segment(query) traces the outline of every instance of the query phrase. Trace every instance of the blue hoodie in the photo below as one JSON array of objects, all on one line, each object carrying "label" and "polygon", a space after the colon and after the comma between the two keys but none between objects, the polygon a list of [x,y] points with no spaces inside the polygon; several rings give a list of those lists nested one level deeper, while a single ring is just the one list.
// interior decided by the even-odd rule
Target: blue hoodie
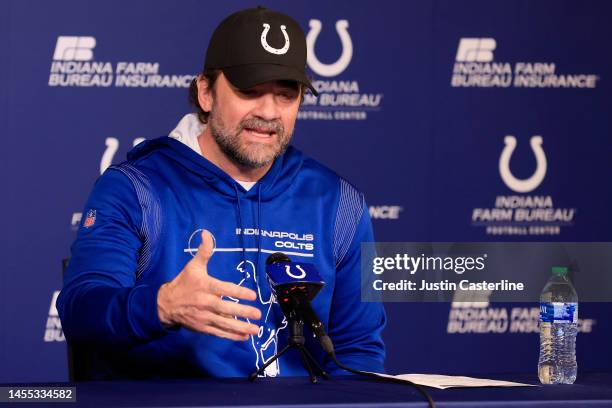
[{"label": "blue hoodie", "polygon": [[[57,305],[66,337],[73,344],[85,345],[96,350],[90,375],[94,378],[150,378],[204,376],[226,377],[247,376],[287,344],[287,323],[271,292],[265,276],[265,260],[272,252],[285,252],[293,260],[315,264],[326,284],[312,303],[334,343],[339,360],[352,368],[383,372],[384,345],[380,336],[386,317],[381,303],[361,303],[360,243],[374,241],[371,223],[362,193],[333,172],[291,146],[276,160],[266,175],[247,191],[227,174],[183,143],[167,136],[141,143],[130,152],[126,162],[110,168],[98,179],[87,203]],[[262,320],[253,322],[261,327],[260,334],[244,342],[231,341],[181,328],[167,329],[160,322],[157,310],[157,293],[160,286],[174,278],[194,254],[199,245],[201,229],[208,229],[214,236],[216,248],[207,268],[211,276],[256,290],[257,300],[239,302],[257,307],[262,311]],[[266,376],[307,375],[297,352],[291,350],[265,371]],[[330,373],[344,374],[328,360],[308,331],[306,346]]]}]

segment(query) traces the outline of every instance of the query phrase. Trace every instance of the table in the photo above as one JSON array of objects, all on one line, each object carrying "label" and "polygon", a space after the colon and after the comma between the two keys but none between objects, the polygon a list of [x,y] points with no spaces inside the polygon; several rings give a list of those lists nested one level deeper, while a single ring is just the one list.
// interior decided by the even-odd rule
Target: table
[{"label": "table", "polygon": [[[87,382],[76,383],[77,402],[66,406],[177,407],[217,407],[224,406],[259,407],[364,407],[427,407],[426,403],[421,395],[409,385],[380,383],[353,376],[343,376],[328,381],[322,380],[317,384],[310,384],[307,378],[260,378],[253,384],[241,378],[133,381]],[[513,407],[564,408],[612,407],[612,373],[581,374],[575,384],[516,388],[484,388],[440,390],[428,388],[438,408],[450,407],[457,408],[492,407],[499,408]],[[536,375],[496,375],[479,377],[539,384]],[[33,387],[52,384],[28,384]],[[70,383],[56,384],[56,386],[66,386]]]}]

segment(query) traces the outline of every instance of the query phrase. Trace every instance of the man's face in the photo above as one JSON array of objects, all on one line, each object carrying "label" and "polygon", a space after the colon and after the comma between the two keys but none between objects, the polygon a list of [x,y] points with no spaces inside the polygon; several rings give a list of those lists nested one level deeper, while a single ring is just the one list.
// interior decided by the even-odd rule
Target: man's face
[{"label": "man's face", "polygon": [[210,92],[211,107],[208,125],[215,140],[225,155],[235,163],[243,167],[254,169],[260,168],[270,164],[286,150],[292,136],[300,103],[300,89],[297,83],[289,81],[277,81],[264,83],[247,90],[239,90],[231,85],[222,72],[214,84],[214,91]]}]

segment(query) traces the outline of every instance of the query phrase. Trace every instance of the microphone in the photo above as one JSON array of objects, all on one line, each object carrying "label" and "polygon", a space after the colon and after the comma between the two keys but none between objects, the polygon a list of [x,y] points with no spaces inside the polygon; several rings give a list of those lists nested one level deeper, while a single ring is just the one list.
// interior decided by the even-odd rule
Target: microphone
[{"label": "microphone", "polygon": [[[307,323],[318,340],[324,350],[337,366],[349,372],[374,379],[378,381],[408,384],[416,388],[427,400],[430,408],[436,408],[433,400],[427,391],[420,385],[404,380],[382,376],[378,374],[354,369],[341,363],[336,356],[333,344],[330,338],[325,332],[324,326],[312,308],[311,301],[325,284],[314,265],[300,262],[293,263],[286,254],[278,252],[270,255],[266,261],[266,275],[272,291],[276,298],[284,314],[289,321]],[[317,366],[317,364],[303,347],[304,343],[302,334],[300,331],[302,352],[306,352],[306,356]],[[308,368],[311,375],[311,381],[316,382],[310,369]],[[250,378],[256,378],[257,373],[253,373]],[[328,374],[321,370],[326,379]],[[286,351],[287,347],[280,354]]]},{"label": "microphone", "polygon": [[269,256],[266,261],[266,275],[272,290],[283,312],[288,319],[297,319],[306,322],[327,354],[334,352],[333,342],[325,332],[324,325],[321,321],[312,307],[311,302],[325,284],[316,268],[313,264],[294,262],[285,254],[278,252]]}]

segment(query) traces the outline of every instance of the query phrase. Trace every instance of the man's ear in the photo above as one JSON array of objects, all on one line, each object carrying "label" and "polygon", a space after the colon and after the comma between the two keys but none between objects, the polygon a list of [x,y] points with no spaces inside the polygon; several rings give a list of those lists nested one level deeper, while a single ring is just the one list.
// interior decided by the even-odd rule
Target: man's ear
[{"label": "man's ear", "polygon": [[198,96],[198,101],[201,108],[204,112],[209,112],[212,110],[213,98],[213,89],[209,86],[209,82],[207,78],[202,75],[199,75],[197,80]]}]

